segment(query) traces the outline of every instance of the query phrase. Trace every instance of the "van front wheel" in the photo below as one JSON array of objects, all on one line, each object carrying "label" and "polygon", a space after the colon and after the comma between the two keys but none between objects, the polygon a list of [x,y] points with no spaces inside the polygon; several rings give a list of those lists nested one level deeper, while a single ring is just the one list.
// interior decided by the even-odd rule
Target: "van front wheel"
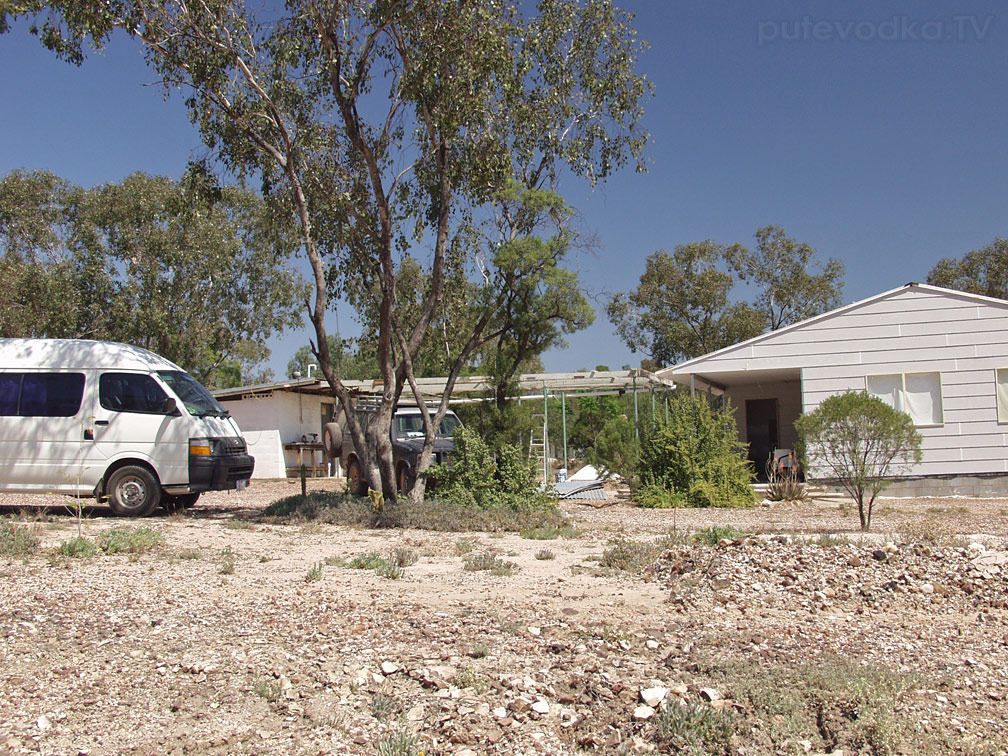
[{"label": "van front wheel", "polygon": [[149,470],[138,466],[125,466],[118,469],[110,476],[106,490],[109,498],[109,504],[114,514],[121,516],[131,516],[138,517],[148,515],[160,502],[160,485]]}]

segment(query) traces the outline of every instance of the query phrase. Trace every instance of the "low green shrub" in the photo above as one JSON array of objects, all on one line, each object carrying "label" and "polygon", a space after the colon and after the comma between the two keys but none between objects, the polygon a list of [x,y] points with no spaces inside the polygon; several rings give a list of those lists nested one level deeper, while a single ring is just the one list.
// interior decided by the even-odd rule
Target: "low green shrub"
[{"label": "low green shrub", "polygon": [[455,431],[455,448],[451,465],[436,465],[429,469],[429,476],[437,485],[437,498],[448,503],[480,509],[505,509],[517,511],[537,510],[554,506],[556,502],[555,494],[537,485],[535,464],[522,454],[516,445],[503,444],[493,451],[477,433],[460,425]]},{"label": "low green shrub", "polygon": [[113,528],[102,533],[98,538],[98,548],[108,554],[122,553],[139,554],[149,551],[163,544],[164,536],[160,533],[148,527],[140,527],[138,528]]},{"label": "low green shrub", "polygon": [[79,536],[67,541],[65,541],[57,547],[56,552],[58,555],[72,558],[88,558],[93,556],[97,553],[98,549],[97,545],[91,540],[85,537]]},{"label": "low green shrub", "polygon": [[680,703],[673,703],[660,711],[656,719],[655,739],[661,747],[671,753],[706,754],[713,756],[727,756],[731,751],[731,738],[735,730],[735,723],[731,715],[700,704]]},{"label": "low green shrub", "polygon": [[643,508],[676,508],[684,506],[685,500],[681,494],[656,485],[646,485],[634,490],[632,498],[634,503]]},{"label": "low green shrub", "polygon": [[516,566],[515,564],[502,559],[492,552],[483,552],[481,553],[472,555],[465,559],[464,566],[467,571],[487,571],[496,576],[504,576],[511,575]]},{"label": "low green shrub", "polygon": [[694,537],[695,542],[711,545],[716,545],[723,539],[727,539],[731,540],[742,537],[743,533],[729,526],[712,526],[697,532]]},{"label": "low green shrub", "polygon": [[636,541],[624,539],[618,539],[612,542],[604,551],[600,561],[601,566],[626,571],[636,571],[651,565],[655,560],[668,546],[668,539],[660,539],[653,541]]}]

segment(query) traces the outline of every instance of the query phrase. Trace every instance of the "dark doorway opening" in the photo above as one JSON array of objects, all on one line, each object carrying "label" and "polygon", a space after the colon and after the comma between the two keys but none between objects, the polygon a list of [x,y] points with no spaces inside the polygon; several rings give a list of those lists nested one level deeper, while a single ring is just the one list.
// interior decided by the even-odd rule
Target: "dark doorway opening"
[{"label": "dark doorway opening", "polygon": [[778,446],[778,399],[757,399],[755,400],[746,400],[745,406],[746,414],[746,431],[749,447],[748,458],[753,463],[757,479],[762,482],[766,482],[766,463],[773,451]]}]

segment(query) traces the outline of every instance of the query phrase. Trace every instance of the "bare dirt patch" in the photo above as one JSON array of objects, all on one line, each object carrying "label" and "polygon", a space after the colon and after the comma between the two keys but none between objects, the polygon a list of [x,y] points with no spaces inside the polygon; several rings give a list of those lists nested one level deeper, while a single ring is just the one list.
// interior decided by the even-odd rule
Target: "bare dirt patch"
[{"label": "bare dirt patch", "polygon": [[[857,516],[831,500],[739,510],[661,511],[564,505],[578,532],[547,541],[502,534],[359,529],[313,522],[265,523],[259,517],[267,503],[298,490],[282,483],[257,483],[242,493],[206,495],[188,514],[123,521],[97,506],[88,510],[83,534],[93,540],[112,528],[150,528],[164,538],[150,549],[80,558],[58,555],[57,547],[76,536],[76,522],[53,497],[7,497],[0,504],[5,527],[30,528],[41,543],[31,555],[0,556],[0,752],[268,754],[483,754],[680,752],[707,753],[1004,753],[1008,734],[1008,567],[1001,566],[1008,536],[1008,500],[884,500],[866,538],[857,529]],[[639,570],[609,566],[615,545],[647,555]],[[720,544],[695,543],[691,534],[712,527],[734,529]],[[50,504],[19,518],[16,509],[28,504]],[[475,569],[496,562],[512,565],[507,570]]]}]

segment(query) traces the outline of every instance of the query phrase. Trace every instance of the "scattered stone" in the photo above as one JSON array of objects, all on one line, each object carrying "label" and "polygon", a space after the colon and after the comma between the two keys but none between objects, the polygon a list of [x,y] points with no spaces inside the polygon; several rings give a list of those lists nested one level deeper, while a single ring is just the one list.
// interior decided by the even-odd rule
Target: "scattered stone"
[{"label": "scattered stone", "polygon": [[655,714],[655,709],[645,704],[643,704],[636,707],[633,712],[633,719],[640,721],[645,721],[651,719]]},{"label": "scattered stone", "polygon": [[658,706],[668,696],[669,689],[665,687],[652,687],[640,689],[640,697],[642,702],[648,706],[653,708]]},{"label": "scattered stone", "polygon": [[385,661],[381,663],[380,669],[383,675],[388,676],[394,674],[400,670],[400,666],[392,661]]},{"label": "scattered stone", "polygon": [[721,694],[717,688],[702,688],[700,691],[700,695],[703,700],[707,702],[713,702],[721,699]]},{"label": "scattered stone", "polygon": [[550,711],[550,707],[549,703],[541,699],[537,699],[531,706],[532,711],[543,716],[547,715]]}]

